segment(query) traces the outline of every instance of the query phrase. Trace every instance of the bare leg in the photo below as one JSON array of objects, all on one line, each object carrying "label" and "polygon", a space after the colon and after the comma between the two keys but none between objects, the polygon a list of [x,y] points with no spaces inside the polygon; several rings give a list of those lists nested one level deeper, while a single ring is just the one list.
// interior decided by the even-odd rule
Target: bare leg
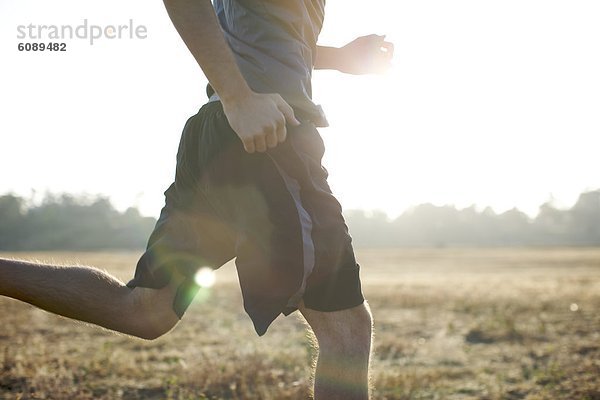
[{"label": "bare leg", "polygon": [[113,330],[147,339],[153,339],[167,332],[177,323],[178,319],[171,306],[175,291],[172,285],[160,290],[137,288],[132,290],[117,279],[106,273],[95,268],[79,266],[55,266],[0,258],[0,295],[11,297],[31,304],[47,311],[70,318],[94,324]]},{"label": "bare leg", "polygon": [[334,312],[321,312],[301,307],[300,310],[315,334],[319,348],[319,354],[316,367],[315,377],[314,400],[367,400],[369,396],[369,367],[371,343],[372,322],[371,313],[366,303],[351,309]]}]

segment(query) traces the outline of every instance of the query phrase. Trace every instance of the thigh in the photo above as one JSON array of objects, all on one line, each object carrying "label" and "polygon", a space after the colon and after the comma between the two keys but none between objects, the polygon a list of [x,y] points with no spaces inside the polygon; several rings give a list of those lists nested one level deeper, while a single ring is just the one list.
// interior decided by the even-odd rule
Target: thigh
[{"label": "thigh", "polygon": [[[272,321],[281,313],[288,314],[296,310],[304,290],[306,280],[313,268],[314,252],[310,238],[310,218],[299,200],[299,181],[284,174],[273,159],[274,152],[247,154],[241,145],[232,145],[214,158],[204,186],[211,204],[215,204],[223,218],[236,231],[235,252],[237,269],[244,302],[244,308],[251,318],[259,335],[263,335]],[[288,141],[275,149],[279,153],[289,153],[290,147]]]},{"label": "thigh", "polygon": [[212,158],[218,155],[232,136],[223,133],[215,122],[219,113],[214,104],[204,105],[198,113],[187,121],[183,130],[178,151],[175,180],[165,193],[165,203],[155,227],[148,241],[147,249],[138,261],[134,277],[127,285],[132,288],[140,288],[161,289],[172,285],[176,280],[173,308],[176,314],[181,317],[197,292],[198,287],[195,283],[195,275],[199,268],[206,267],[216,269],[235,256],[235,232],[221,217],[215,204],[210,202],[204,187],[204,177],[209,175]]}]

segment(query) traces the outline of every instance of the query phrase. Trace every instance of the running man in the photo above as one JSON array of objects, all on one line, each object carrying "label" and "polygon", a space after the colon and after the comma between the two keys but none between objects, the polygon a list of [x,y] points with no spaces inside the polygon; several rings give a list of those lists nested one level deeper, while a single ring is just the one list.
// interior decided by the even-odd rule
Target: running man
[{"label": "running man", "polygon": [[217,268],[235,257],[244,303],[258,334],[263,335],[276,316],[300,310],[314,332],[319,346],[314,393],[316,399],[367,399],[372,317],[361,291],[359,271],[340,206],[327,185],[327,173],[320,163],[325,148],[316,128],[328,125],[323,112],[311,99],[312,68],[333,69],[352,74],[380,72],[388,68],[394,48],[379,35],[361,37],[341,48],[317,46],[317,38],[323,24],[325,0],[214,0],[214,5],[208,0],[164,0],[172,22],[209,81],[209,102],[186,122],[178,151],[175,181],[165,193],[165,205],[132,280],[126,284],[98,269],[78,266],[67,267],[0,259],[0,294],[21,300],[48,311],[145,339],[154,339],[170,331],[183,315],[198,289],[193,276],[200,267]]}]

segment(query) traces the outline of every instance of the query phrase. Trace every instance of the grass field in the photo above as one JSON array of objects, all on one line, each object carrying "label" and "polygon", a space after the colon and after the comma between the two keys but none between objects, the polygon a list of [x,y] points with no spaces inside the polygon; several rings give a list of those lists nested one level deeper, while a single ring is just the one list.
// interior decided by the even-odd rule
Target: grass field
[{"label": "grass field", "polygon": [[[437,250],[384,250],[358,251],[365,292],[375,317],[375,345],[372,373],[374,399],[546,399],[600,400],[600,249],[522,249],[468,250],[441,249]],[[60,318],[9,299],[0,298],[0,399],[308,399],[310,391],[310,364],[314,352],[306,337],[302,321],[294,315],[276,320],[265,337],[256,337],[249,318],[244,314],[234,268],[228,264],[218,272],[216,286],[202,290],[180,324],[170,334],[149,343]],[[123,280],[129,280],[139,253],[29,253],[0,255],[68,263],[74,262],[103,267]]]}]

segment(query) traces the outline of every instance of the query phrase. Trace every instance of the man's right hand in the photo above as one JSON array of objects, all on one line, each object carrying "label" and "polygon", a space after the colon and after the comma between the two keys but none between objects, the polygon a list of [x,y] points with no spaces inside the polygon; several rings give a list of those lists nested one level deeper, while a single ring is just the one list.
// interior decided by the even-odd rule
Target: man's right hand
[{"label": "man's right hand", "polygon": [[248,153],[265,152],[269,148],[273,148],[285,141],[287,133],[286,124],[297,126],[301,123],[295,118],[293,109],[277,94],[263,94],[251,92],[246,95],[232,100],[221,99],[224,111],[230,125],[242,141],[244,148]]},{"label": "man's right hand", "polygon": [[240,138],[247,152],[252,153],[256,151],[263,152],[284,141],[286,136],[286,123],[292,126],[299,125],[290,106],[277,94],[259,94],[252,91],[239,70],[235,58],[224,37],[212,4],[210,0],[165,0],[164,3],[174,25],[211,84],[221,99],[224,111],[231,126]]}]

